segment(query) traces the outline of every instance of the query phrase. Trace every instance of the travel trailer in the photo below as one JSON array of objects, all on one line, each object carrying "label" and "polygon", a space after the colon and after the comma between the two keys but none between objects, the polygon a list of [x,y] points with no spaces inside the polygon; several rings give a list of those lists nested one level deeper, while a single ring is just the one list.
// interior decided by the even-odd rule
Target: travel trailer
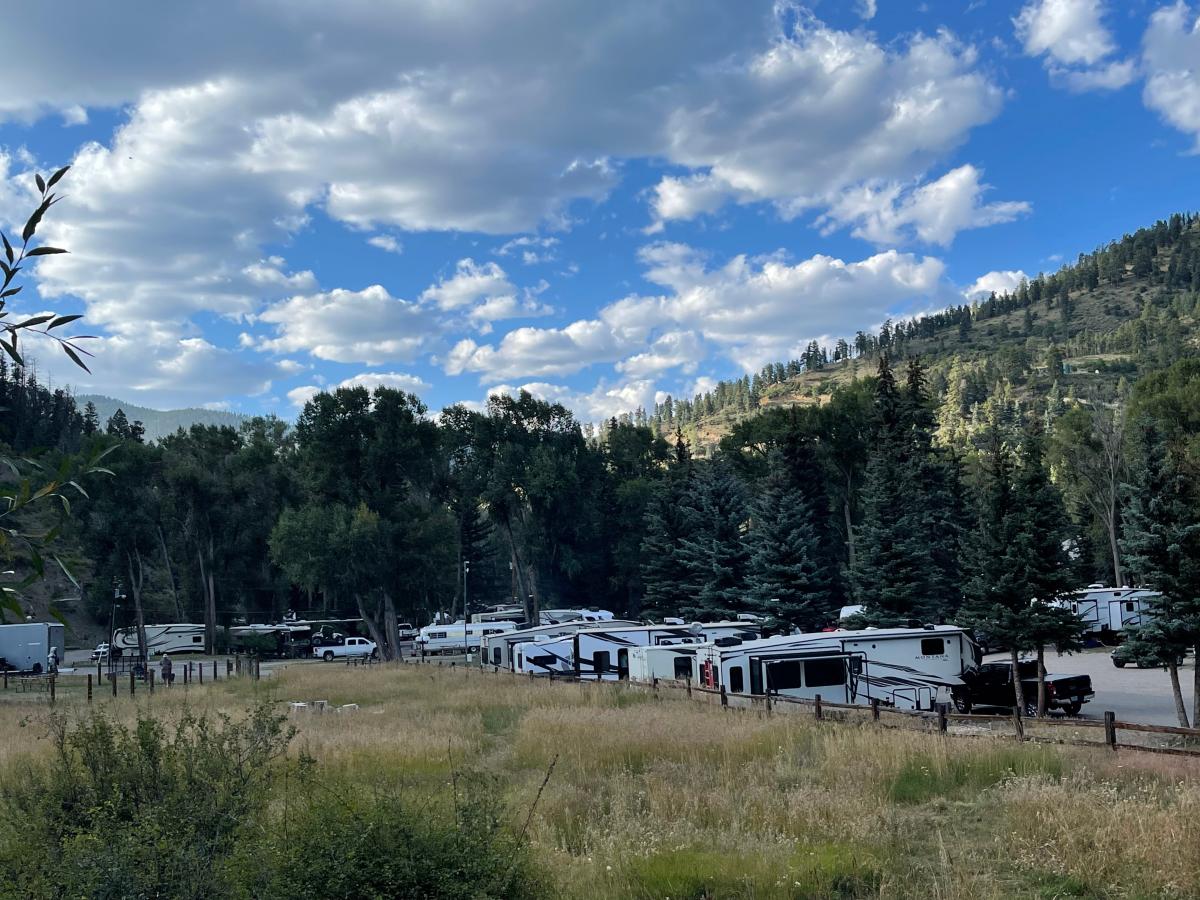
[{"label": "travel trailer", "polygon": [[[522,606],[516,605],[502,605],[500,606],[492,607],[483,612],[470,614],[470,622],[474,624],[486,622],[508,621],[519,622],[524,619],[525,612]],[[443,624],[435,619],[435,624]]]},{"label": "travel trailer", "polygon": [[556,638],[545,638],[516,644],[513,648],[513,669],[516,673],[540,676],[570,676],[574,674],[573,652],[574,634]]},{"label": "travel trailer", "polygon": [[1058,601],[1058,605],[1069,609],[1081,617],[1088,632],[1113,636],[1120,634],[1127,627],[1141,624],[1143,616],[1149,612],[1151,602],[1159,596],[1157,592],[1145,589],[1135,589],[1127,587],[1115,588],[1094,584]]},{"label": "travel trailer", "polygon": [[[205,626],[201,624],[177,623],[171,624],[145,625],[147,655],[151,657],[165,653],[183,653],[190,652],[203,653],[205,648]],[[137,627],[129,627],[115,631],[111,642],[113,655],[118,657],[126,653],[136,654],[139,649]]]},{"label": "travel trailer", "polygon": [[65,626],[58,623],[47,623],[27,622],[0,625],[0,668],[36,674],[41,674],[46,669],[51,648],[55,649],[60,660],[64,656]]},{"label": "travel trailer", "polygon": [[760,634],[744,622],[720,622],[715,623],[693,623],[689,625],[664,625],[632,626],[581,630],[574,635],[572,656],[575,676],[582,679],[618,680],[629,676],[629,651],[632,647],[689,644],[703,644],[719,638],[736,637],[742,640],[755,640]]},{"label": "travel trailer", "polygon": [[[549,624],[491,635],[483,639],[480,664],[516,671],[514,648],[518,645],[532,641],[549,640],[572,635],[581,629],[596,627],[594,622],[581,619],[554,624]],[[637,626],[636,622],[621,621],[606,623],[626,626]]]},{"label": "travel trailer", "polygon": [[[421,629],[417,638],[417,644],[424,653],[462,653],[465,646],[470,653],[478,652],[484,639],[489,636],[517,630],[518,623],[511,621],[490,621],[465,625],[461,620],[452,624],[437,624],[427,626]],[[464,627],[467,631],[464,638]]]},{"label": "travel trailer", "polygon": [[539,617],[542,625],[562,624],[570,622],[581,622],[605,623],[614,621],[614,614],[610,611],[598,609],[551,609],[541,611]]},{"label": "travel trailer", "polygon": [[971,701],[961,676],[981,661],[979,649],[962,628],[927,625],[922,628],[900,628],[823,632],[763,639],[730,646],[706,645],[696,648],[697,685],[711,689],[723,688],[731,695],[775,695],[798,699],[813,699],[817,695],[830,702],[867,705],[875,698],[885,705],[906,709],[934,709],[937,703],[952,702],[966,709]]}]

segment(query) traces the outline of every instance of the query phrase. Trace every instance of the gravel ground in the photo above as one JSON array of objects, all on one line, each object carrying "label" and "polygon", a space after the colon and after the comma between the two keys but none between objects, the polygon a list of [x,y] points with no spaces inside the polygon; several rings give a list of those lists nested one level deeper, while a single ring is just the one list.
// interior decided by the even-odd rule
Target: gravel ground
[{"label": "gravel ground", "polygon": [[[1175,711],[1168,672],[1164,669],[1138,669],[1131,666],[1117,668],[1112,664],[1107,647],[1074,654],[1047,653],[1046,671],[1058,674],[1085,674],[1090,676],[1096,696],[1083,710],[1081,718],[1102,719],[1104,710],[1112,710],[1119,720],[1152,724],[1179,725]],[[1189,656],[1180,672],[1185,704],[1191,717],[1195,659]],[[1007,660],[1007,654],[991,654],[986,660]]]}]

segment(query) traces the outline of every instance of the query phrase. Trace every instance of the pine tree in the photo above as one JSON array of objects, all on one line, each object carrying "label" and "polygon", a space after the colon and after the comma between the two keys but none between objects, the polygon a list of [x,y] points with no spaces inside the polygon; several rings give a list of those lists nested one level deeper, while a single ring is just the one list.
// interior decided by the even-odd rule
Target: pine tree
[{"label": "pine tree", "polygon": [[822,562],[823,549],[818,528],[818,503],[797,484],[783,455],[777,452],[770,459],[770,471],[752,508],[752,529],[747,539],[750,552],[747,579],[747,592],[759,611],[766,615],[782,619],[804,631],[815,631],[830,620],[836,601],[831,590],[827,567]]},{"label": "pine tree", "polygon": [[115,413],[110,417],[106,425],[106,430],[107,434],[123,439],[127,439],[131,437],[131,427],[128,418],[122,409],[117,409]]},{"label": "pine tree", "polygon": [[84,435],[90,436],[96,434],[100,428],[98,413],[94,404],[92,401],[88,401],[85,406],[82,423],[82,431]]},{"label": "pine tree", "polygon": [[647,506],[644,535],[641,547],[641,577],[643,589],[643,613],[659,618],[678,615],[681,608],[691,601],[696,589],[695,576],[684,557],[683,541],[694,529],[694,510],[687,504],[694,472],[690,455],[681,430],[676,429],[672,467]]},{"label": "pine tree", "polygon": [[689,509],[690,533],[683,538],[681,557],[687,568],[693,595],[680,611],[686,616],[701,619],[731,616],[744,606],[749,549],[743,533],[749,514],[745,489],[727,462],[719,458],[698,472],[691,483],[686,505]]},{"label": "pine tree", "polygon": [[[1153,424],[1145,423],[1137,430],[1138,460],[1124,520],[1124,535],[1121,543],[1126,563],[1142,584],[1152,586],[1159,594],[1151,601],[1148,621],[1131,635],[1136,650],[1145,647],[1167,662],[1179,723],[1186,728],[1189,723],[1179,680],[1177,661],[1189,647],[1200,649],[1200,523],[1197,519],[1196,489],[1177,450],[1170,450]],[[1200,694],[1193,703],[1192,722],[1200,721]],[[1193,677],[1200,688],[1200,666]]]}]

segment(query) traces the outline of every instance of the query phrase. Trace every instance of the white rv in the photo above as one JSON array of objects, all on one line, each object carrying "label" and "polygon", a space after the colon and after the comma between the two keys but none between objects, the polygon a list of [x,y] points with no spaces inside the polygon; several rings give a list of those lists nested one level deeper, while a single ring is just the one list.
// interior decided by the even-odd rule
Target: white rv
[{"label": "white rv", "polygon": [[592,608],[590,609],[552,609],[540,611],[539,618],[542,625],[563,624],[570,622],[582,622],[605,623],[614,621],[614,615],[611,611]]},{"label": "white rv", "polygon": [[628,651],[629,677],[631,681],[651,682],[655,679],[695,682],[697,645],[691,644],[666,645],[635,647]]},{"label": "white rv", "polygon": [[706,645],[697,648],[697,684],[714,690],[724,687],[728,694],[775,695],[798,699],[813,699],[817,695],[830,702],[868,705],[875,698],[885,705],[906,709],[933,709],[940,702],[968,702],[962,674],[980,662],[979,650],[962,628],[932,625],[921,628],[900,628],[823,632],[771,638],[729,646]]},{"label": "white rv", "polygon": [[49,654],[52,648],[56,650],[59,659],[63,659],[65,635],[65,626],[59,623],[27,622],[0,625],[0,667],[6,667],[11,670],[41,674],[47,667]]},{"label": "white rv", "polygon": [[629,651],[636,646],[649,646],[703,644],[720,638],[735,637],[745,641],[759,638],[759,632],[742,622],[719,622],[715,623],[693,623],[689,625],[659,625],[594,628],[579,631],[574,635],[572,656],[574,664],[574,674],[581,679],[618,680],[629,676]]},{"label": "white rv", "polygon": [[421,629],[417,638],[417,644],[424,653],[461,653],[466,647],[470,653],[478,652],[484,640],[489,636],[517,630],[518,624],[512,621],[489,621],[465,625],[461,620],[451,624],[436,624],[427,626]]},{"label": "white rv", "polygon": [[1094,584],[1056,602],[1061,606],[1069,609],[1080,617],[1089,633],[1117,635],[1127,627],[1141,624],[1144,615],[1149,614],[1151,602],[1159,596],[1155,591],[1125,587],[1115,588]]},{"label": "white rv", "polygon": [[[486,611],[471,614],[469,621],[473,624],[486,622],[511,621],[522,621],[525,615],[523,607],[516,605],[502,605],[490,608]],[[435,624],[444,624],[435,620]]]},{"label": "white rv", "polygon": [[[177,623],[171,624],[145,625],[147,652],[149,657],[166,653],[204,652],[205,625],[200,624]],[[131,627],[117,630],[112,638],[113,656],[119,656],[125,653],[137,653],[139,648],[137,627]]]},{"label": "white rv", "polygon": [[570,676],[574,675],[573,650],[574,634],[555,638],[544,638],[517,644],[512,649],[513,659],[512,668],[516,673],[543,676]]},{"label": "white rv", "polygon": [[[533,641],[551,640],[572,635],[582,629],[596,627],[595,622],[580,619],[553,624],[549,624],[491,635],[483,638],[482,650],[480,664],[516,671],[514,648],[518,645]],[[623,621],[608,623],[629,626],[637,626],[637,622]]]}]

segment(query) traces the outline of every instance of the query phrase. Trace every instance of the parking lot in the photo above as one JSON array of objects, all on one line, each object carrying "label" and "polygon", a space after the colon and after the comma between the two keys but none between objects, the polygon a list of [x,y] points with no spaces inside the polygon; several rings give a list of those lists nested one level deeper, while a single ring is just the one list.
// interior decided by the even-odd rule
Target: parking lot
[{"label": "parking lot", "polygon": [[[1165,669],[1138,669],[1131,666],[1117,668],[1111,663],[1109,647],[1072,654],[1048,653],[1045,661],[1048,673],[1090,675],[1096,696],[1083,710],[1080,717],[1099,719],[1107,709],[1113,711],[1119,720],[1153,724],[1178,725],[1171,691],[1169,675]],[[1191,717],[1195,658],[1189,657],[1180,671],[1184,700]],[[1003,661],[1008,659],[1007,654],[991,654],[985,659]]]}]

